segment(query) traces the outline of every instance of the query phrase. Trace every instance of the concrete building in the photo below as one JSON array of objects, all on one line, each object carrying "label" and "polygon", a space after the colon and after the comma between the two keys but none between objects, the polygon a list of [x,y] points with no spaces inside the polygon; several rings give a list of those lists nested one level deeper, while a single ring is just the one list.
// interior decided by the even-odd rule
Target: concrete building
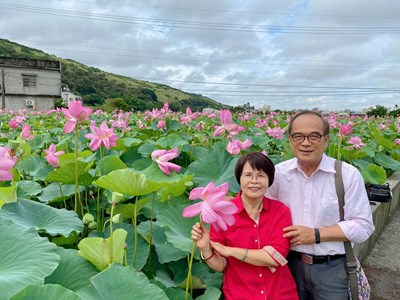
[{"label": "concrete building", "polygon": [[69,102],[73,101],[77,101],[78,100],[82,101],[82,97],[78,95],[76,95],[69,90],[68,87],[63,87],[63,89],[61,93],[61,97],[65,106],[68,106]]},{"label": "concrete building", "polygon": [[30,109],[34,109],[41,110],[54,108],[54,99],[61,99],[61,62],[56,61],[28,59],[5,57],[0,57],[0,68],[1,86],[0,90],[1,102],[0,108],[9,110]]}]

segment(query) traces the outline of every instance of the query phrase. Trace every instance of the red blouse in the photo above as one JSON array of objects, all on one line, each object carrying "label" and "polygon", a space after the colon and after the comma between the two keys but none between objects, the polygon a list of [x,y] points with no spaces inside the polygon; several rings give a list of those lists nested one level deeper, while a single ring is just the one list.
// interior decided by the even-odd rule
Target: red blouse
[{"label": "red blouse", "polygon": [[[215,241],[227,246],[254,249],[261,249],[266,246],[271,246],[283,256],[286,257],[288,253],[290,245],[289,240],[283,237],[283,228],[292,225],[290,210],[283,203],[263,197],[263,205],[258,224],[249,217],[244,207],[239,193],[233,201],[239,209],[235,216],[235,224],[229,227],[227,231],[216,231],[211,225],[210,236],[211,240]],[[268,299],[291,300],[296,300],[298,297],[294,280],[287,265],[277,267],[274,273],[267,267],[256,266],[243,262],[232,257],[228,257],[226,266],[223,277],[223,292],[225,300],[264,300]]]}]

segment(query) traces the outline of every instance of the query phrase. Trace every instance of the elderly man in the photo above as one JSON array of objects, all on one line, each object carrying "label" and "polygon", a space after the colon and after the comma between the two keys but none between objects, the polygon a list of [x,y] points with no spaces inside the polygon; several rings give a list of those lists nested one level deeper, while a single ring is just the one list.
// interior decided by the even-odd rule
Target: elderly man
[{"label": "elderly man", "polygon": [[346,261],[343,241],[349,240],[354,243],[361,243],[368,239],[375,229],[372,219],[372,215],[362,176],[356,168],[346,163],[342,165],[343,180],[345,192],[344,221],[340,221],[338,201],[335,186],[335,180],[334,159],[324,154],[329,140],[329,124],[323,116],[313,111],[302,111],[292,118],[288,129],[290,145],[295,158],[280,163],[276,165],[275,181],[268,191],[266,196],[284,202],[291,210],[293,225],[284,229],[284,236],[291,239],[291,250],[288,257],[290,269],[296,282],[300,299],[335,300],[348,300],[348,275],[346,271]]}]

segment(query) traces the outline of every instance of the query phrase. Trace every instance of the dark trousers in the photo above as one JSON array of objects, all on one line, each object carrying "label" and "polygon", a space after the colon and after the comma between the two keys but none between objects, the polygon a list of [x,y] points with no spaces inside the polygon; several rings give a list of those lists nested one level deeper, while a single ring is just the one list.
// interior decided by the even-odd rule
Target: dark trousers
[{"label": "dark trousers", "polygon": [[297,285],[297,288],[300,300],[349,300],[348,285],[349,280],[345,265],[346,265],[346,258],[342,257],[322,263],[316,263],[310,264],[310,261],[307,263],[303,261],[301,256],[292,254],[295,253],[291,251],[288,257],[289,267]]}]

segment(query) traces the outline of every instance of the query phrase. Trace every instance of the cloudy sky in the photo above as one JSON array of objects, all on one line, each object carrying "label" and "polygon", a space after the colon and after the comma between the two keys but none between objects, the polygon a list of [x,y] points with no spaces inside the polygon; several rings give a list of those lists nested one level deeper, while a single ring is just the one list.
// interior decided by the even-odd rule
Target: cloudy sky
[{"label": "cloudy sky", "polygon": [[235,106],[249,103],[257,108],[268,105],[273,109],[293,109],[316,108],[337,111],[347,109],[356,111],[382,104],[390,109],[400,105],[400,1],[380,0],[311,0],[307,1],[269,0],[215,0],[211,1],[177,0],[137,0],[133,1],[113,0],[84,0],[78,1],[58,0],[0,0],[0,37],[102,70],[139,79],[165,84],[189,92],[205,95],[219,102]]}]

